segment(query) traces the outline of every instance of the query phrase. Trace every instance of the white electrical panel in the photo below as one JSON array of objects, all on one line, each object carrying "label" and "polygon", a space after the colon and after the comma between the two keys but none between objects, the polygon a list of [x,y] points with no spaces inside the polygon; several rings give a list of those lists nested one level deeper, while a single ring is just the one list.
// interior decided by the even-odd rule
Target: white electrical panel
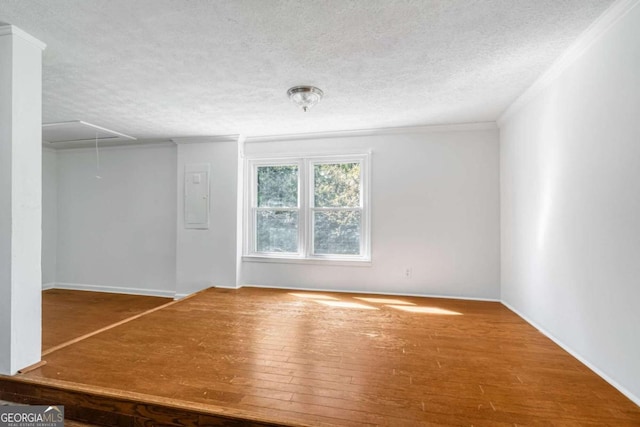
[{"label": "white electrical panel", "polygon": [[184,191],[184,224],[185,228],[194,229],[209,229],[210,195],[210,164],[187,164],[185,167],[185,173],[184,180],[185,184]]}]

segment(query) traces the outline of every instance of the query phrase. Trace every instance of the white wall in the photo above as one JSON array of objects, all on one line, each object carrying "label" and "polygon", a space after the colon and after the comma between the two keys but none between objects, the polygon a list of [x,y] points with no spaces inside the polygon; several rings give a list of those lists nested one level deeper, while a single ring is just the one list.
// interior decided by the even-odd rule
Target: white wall
[{"label": "white wall", "polygon": [[[243,261],[240,283],[268,286],[465,297],[499,299],[499,160],[498,131],[486,129],[383,134],[367,136],[273,142],[246,142],[245,155],[317,153],[372,150],[371,180],[372,210],[372,264],[368,267],[253,262]],[[406,267],[412,268],[412,278],[403,278]]]},{"label": "white wall", "polygon": [[[177,182],[177,198],[174,202],[175,207],[177,199],[177,221],[172,225],[175,231],[177,223],[176,278],[176,295],[182,296],[210,286],[235,287],[236,283],[237,198],[238,145],[236,140],[226,140],[224,141],[189,143],[178,145],[177,162],[178,177]],[[184,228],[184,165],[207,163],[211,165],[210,212],[210,228],[205,230]]]},{"label": "white wall", "polygon": [[636,7],[612,27],[550,85],[523,107],[508,115],[501,125],[502,275],[502,297],[504,301],[586,362],[640,404],[640,202],[640,6]]},{"label": "white wall", "polygon": [[[175,291],[179,297],[209,286],[257,285],[484,298],[497,299],[499,295],[498,139],[496,129],[482,125],[479,129],[462,126],[448,131],[434,131],[296,141],[246,143],[247,154],[339,152],[343,150],[372,150],[372,265],[367,267],[279,264],[244,262],[237,275],[238,167],[238,142],[234,139],[179,144],[177,148],[111,148],[101,150],[101,179],[96,179],[95,152],[90,149],[57,151],[58,213],[57,281],[59,286],[127,288],[131,291]],[[208,162],[211,166],[210,228],[205,230],[183,228],[184,164]],[[412,267],[411,279],[402,278],[405,267]]]},{"label": "white wall", "polygon": [[[58,210],[57,283],[64,287],[65,283],[77,287],[108,287],[116,290],[144,293],[173,295],[175,288],[176,224],[176,146],[111,147],[100,150],[100,171],[96,172],[96,154],[94,149],[58,150]],[[98,172],[102,179],[95,178]]]},{"label": "white wall", "polygon": [[56,279],[57,257],[57,152],[51,149],[43,149],[42,154],[42,262],[42,283],[44,287],[54,286]]}]

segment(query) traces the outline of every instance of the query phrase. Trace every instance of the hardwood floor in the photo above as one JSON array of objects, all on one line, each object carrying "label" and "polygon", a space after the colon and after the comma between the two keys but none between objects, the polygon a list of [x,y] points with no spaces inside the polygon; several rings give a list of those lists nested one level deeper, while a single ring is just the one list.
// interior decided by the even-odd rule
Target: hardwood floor
[{"label": "hardwood floor", "polygon": [[[54,389],[65,388],[66,398],[98,409],[94,396],[100,393],[112,401],[102,404],[106,425],[156,425],[149,412],[163,413],[162,425],[241,425],[277,425],[430,425],[502,426],[527,425],[598,426],[640,426],[640,408],[500,303],[439,299],[290,291],[245,288],[238,290],[210,289],[46,355],[47,365],[4,382],[5,394],[24,397],[28,383],[47,384],[34,399],[61,396]],[[69,321],[51,317],[44,328],[64,329]],[[134,400],[150,402],[144,411],[131,405]],[[115,414],[130,414],[131,420],[115,422]]]},{"label": "hardwood floor", "polygon": [[172,301],[172,299],[147,296],[131,295],[71,290],[52,289],[42,292],[42,306],[43,328],[42,348],[44,353],[54,347],[97,330]]},{"label": "hardwood floor", "polygon": [[94,425],[88,424],[75,421],[71,420],[65,420],[65,427],[97,427]]}]

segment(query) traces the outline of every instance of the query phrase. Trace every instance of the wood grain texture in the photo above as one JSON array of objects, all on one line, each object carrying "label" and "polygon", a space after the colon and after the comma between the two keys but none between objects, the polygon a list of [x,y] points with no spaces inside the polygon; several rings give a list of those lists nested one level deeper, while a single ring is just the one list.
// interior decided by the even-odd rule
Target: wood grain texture
[{"label": "wood grain texture", "polygon": [[238,290],[211,289],[191,298],[141,317],[47,355],[46,365],[29,373],[0,381],[0,399],[52,399],[74,405],[74,418],[103,425],[244,425],[241,420],[258,425],[430,425],[514,426],[521,425],[640,426],[640,408],[500,303],[407,297],[301,292],[245,288]]},{"label": "wood grain texture", "polygon": [[89,424],[76,421],[72,420],[65,420],[65,427],[94,427],[98,426],[94,424]]},{"label": "wood grain texture", "polygon": [[172,301],[172,299],[157,297],[71,290],[51,289],[42,292],[42,315],[43,319],[42,338],[43,353],[52,348],[97,330]]}]

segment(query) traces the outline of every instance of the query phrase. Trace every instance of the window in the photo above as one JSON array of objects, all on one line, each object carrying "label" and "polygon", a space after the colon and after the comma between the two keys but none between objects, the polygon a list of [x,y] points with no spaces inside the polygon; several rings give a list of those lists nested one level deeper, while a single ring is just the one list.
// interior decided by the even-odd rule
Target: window
[{"label": "window", "polygon": [[369,261],[368,154],[344,156],[248,160],[247,167],[248,177],[246,221],[245,255],[264,258]]},{"label": "window", "polygon": [[257,179],[257,204],[255,212],[256,246],[255,251],[259,253],[298,253],[299,215],[299,178],[299,169],[297,165],[266,165],[256,167]]}]

